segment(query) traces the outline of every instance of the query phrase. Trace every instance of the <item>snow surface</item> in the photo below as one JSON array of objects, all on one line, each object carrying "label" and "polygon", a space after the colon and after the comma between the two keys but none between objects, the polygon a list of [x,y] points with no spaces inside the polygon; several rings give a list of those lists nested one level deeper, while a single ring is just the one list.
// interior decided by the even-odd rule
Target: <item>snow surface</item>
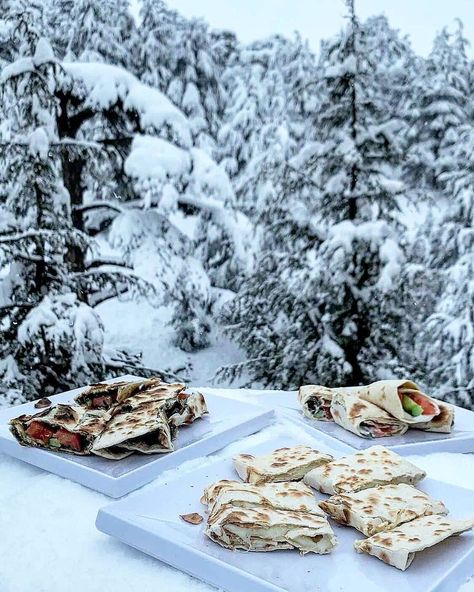
[{"label": "snow surface", "polygon": [[[138,590],[165,590],[169,592],[211,592],[215,589],[97,531],[94,523],[99,508],[111,502],[110,498],[81,486],[6,456],[0,454],[0,533],[0,591],[5,592],[49,592],[56,589],[66,589],[70,592],[126,592]],[[429,471],[430,477],[444,480],[474,490],[474,455],[446,454],[409,457],[420,466]],[[250,448],[283,431],[299,433],[297,426],[283,421],[245,439],[245,444]],[[202,458],[186,462],[178,469],[166,472],[154,482],[167,481],[210,460]],[[242,441],[231,445],[216,453],[218,457],[231,456],[242,448]],[[255,392],[234,390],[226,393],[234,398],[244,399]],[[474,592],[474,579],[460,587],[459,592]]]}]

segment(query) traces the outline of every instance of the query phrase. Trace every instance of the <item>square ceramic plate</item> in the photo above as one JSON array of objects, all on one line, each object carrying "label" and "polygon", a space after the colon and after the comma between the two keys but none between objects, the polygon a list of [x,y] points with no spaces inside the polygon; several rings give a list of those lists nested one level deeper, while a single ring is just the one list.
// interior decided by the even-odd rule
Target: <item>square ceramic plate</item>
[{"label": "square ceramic plate", "polygon": [[[145,489],[100,510],[95,524],[99,530],[208,583],[230,592],[379,592],[383,590],[402,592],[442,592],[453,591],[474,573],[474,533],[470,532],[450,539],[418,554],[407,571],[402,572],[368,555],[355,553],[353,541],[365,537],[350,527],[340,526],[330,521],[340,544],[330,555],[308,554],[302,557],[295,551],[276,551],[265,553],[257,553],[228,550],[212,542],[204,535],[205,521],[197,526],[186,523],[179,518],[180,514],[198,512],[205,517],[205,509],[199,500],[204,488],[216,480],[238,478],[232,467],[231,457],[208,461],[197,469],[176,476],[171,474]],[[272,435],[267,441],[252,445],[255,436],[239,443],[238,450],[254,454],[267,453],[279,447],[304,443],[329,452],[321,442],[308,435],[304,429],[289,422],[287,426],[276,426],[264,431]],[[445,502],[453,517],[462,518],[474,514],[473,492],[427,478],[419,484],[420,489]],[[318,500],[327,497],[316,492]]]},{"label": "square ceramic plate", "polygon": [[376,439],[364,439],[346,430],[334,422],[327,422],[312,420],[303,415],[300,404],[297,399],[297,392],[271,391],[265,392],[251,391],[244,398],[250,402],[261,406],[268,410],[272,409],[276,410],[295,421],[300,422],[317,432],[317,437],[324,437],[329,445],[336,440],[344,444],[348,450],[361,450],[371,446],[375,443],[385,446],[402,455],[421,454],[440,452],[446,452],[461,453],[474,452],[474,412],[455,406],[455,420],[453,431],[449,434],[426,432],[420,430],[410,429],[403,435]]},{"label": "square ceramic plate", "polygon": [[[142,486],[152,480],[163,471],[176,467],[188,460],[211,453],[242,437],[253,433],[268,425],[273,420],[274,412],[250,404],[204,393],[210,413],[189,426],[181,427],[175,443],[175,450],[167,454],[149,455],[135,454],[122,460],[111,460],[93,456],[80,456],[21,446],[9,431],[8,423],[10,419],[25,413],[37,412],[33,402],[0,410],[0,453],[4,453],[113,497],[119,497]],[[53,404],[69,402],[84,389],[79,388],[51,397]],[[138,377],[126,375],[113,380],[133,379]]]}]

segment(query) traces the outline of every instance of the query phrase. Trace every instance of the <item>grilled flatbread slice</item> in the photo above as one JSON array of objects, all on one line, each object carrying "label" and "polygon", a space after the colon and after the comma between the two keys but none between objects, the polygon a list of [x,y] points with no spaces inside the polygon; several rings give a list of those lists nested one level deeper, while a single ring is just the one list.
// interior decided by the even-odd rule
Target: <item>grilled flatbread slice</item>
[{"label": "grilled flatbread slice", "polygon": [[436,416],[440,414],[440,410],[435,400],[422,392],[416,383],[409,380],[381,380],[366,386],[357,387],[357,393],[359,397],[374,404],[383,409],[398,419],[413,426],[418,423],[425,423],[430,421]]},{"label": "grilled flatbread slice", "polygon": [[417,552],[437,544],[451,536],[458,535],[469,530],[474,527],[474,518],[463,520],[454,520],[441,515],[425,516],[404,524],[393,530],[379,533],[367,539],[354,541],[354,546],[357,552],[364,552],[374,556],[388,564],[404,571],[410,566]]},{"label": "grilled flatbread slice", "polygon": [[303,480],[306,484],[324,493],[333,494],[356,492],[380,485],[403,483],[415,485],[425,477],[426,473],[401,456],[382,446],[373,446],[363,451],[339,459],[316,468],[306,474]]},{"label": "grilled flatbread slice", "polygon": [[271,482],[290,481],[296,481],[301,480],[306,473],[314,468],[327,463],[334,459],[331,455],[325,454],[304,445],[300,445],[289,448],[281,448],[274,451],[270,455],[255,456],[248,454],[238,454],[233,460],[235,469],[241,478],[246,482],[254,484],[259,484]]},{"label": "grilled flatbread slice", "polygon": [[128,399],[116,411],[107,424],[106,428],[95,441],[91,449],[94,454],[108,458],[116,458],[117,454],[136,451],[148,454],[169,452],[173,450],[172,438],[173,436],[165,414],[163,410],[163,400],[143,402],[138,405],[133,406]]},{"label": "grilled flatbread slice", "polygon": [[292,482],[270,483],[259,485],[254,485],[237,481],[218,481],[205,489],[201,502],[207,503],[210,516],[216,511],[220,511],[223,506],[231,506],[252,509],[265,508],[269,507],[278,510],[302,511],[322,516],[326,515],[318,505],[311,489],[300,482]]},{"label": "grilled flatbread slice", "polygon": [[184,424],[190,424],[204,415],[209,413],[204,396],[199,392],[187,394],[187,393],[181,392],[177,394],[177,399],[179,403],[179,407],[173,407],[167,411],[168,421],[170,425],[177,427]]},{"label": "grilled flatbread slice", "polygon": [[226,548],[234,550],[239,549],[247,551],[270,551],[282,549],[297,549],[303,554],[310,552],[321,554],[329,553],[336,547],[337,540],[326,518],[313,513],[276,510],[270,507],[250,509],[225,505],[210,516],[205,533],[210,539]]},{"label": "grilled flatbread slice", "polygon": [[104,411],[88,411],[79,406],[59,404],[32,415],[23,415],[10,420],[10,430],[20,444],[57,451],[67,452],[78,455],[89,455],[94,440],[105,428],[109,417]]},{"label": "grilled flatbread slice", "polygon": [[409,427],[425,431],[445,433],[451,433],[454,423],[455,415],[455,411],[453,406],[443,401],[433,399],[440,409],[440,413],[430,421],[422,423],[415,423]]},{"label": "grilled flatbread slice", "polygon": [[320,507],[332,518],[338,522],[355,528],[367,536],[371,536],[379,532],[390,530],[404,523],[423,516],[436,514],[445,515],[449,512],[441,501],[434,500],[411,485],[405,484],[395,484],[376,487],[353,493],[335,495],[319,503]]},{"label": "grilled flatbread slice", "polygon": [[405,434],[409,425],[394,417],[376,405],[364,400],[353,394],[339,392],[334,394],[331,404],[331,413],[335,422],[345,429],[363,438],[375,438],[386,437]]},{"label": "grilled flatbread slice", "polygon": [[305,416],[311,419],[315,419],[321,421],[333,421],[330,406],[336,390],[324,386],[316,385],[304,385],[299,388],[298,395],[298,400],[302,407],[303,412]]},{"label": "grilled flatbread slice", "polygon": [[185,384],[172,384],[164,383],[158,376],[153,378],[134,381],[123,381],[112,383],[99,383],[92,385],[79,394],[74,400],[77,404],[89,409],[109,409],[122,402],[126,399],[138,393],[161,387],[163,391],[178,393],[185,389]]}]

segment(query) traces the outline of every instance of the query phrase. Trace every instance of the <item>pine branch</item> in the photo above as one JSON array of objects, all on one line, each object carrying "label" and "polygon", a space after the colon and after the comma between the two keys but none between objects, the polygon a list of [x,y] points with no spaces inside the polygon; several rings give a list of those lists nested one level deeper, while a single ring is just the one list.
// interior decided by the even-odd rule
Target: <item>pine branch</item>
[{"label": "pine branch", "polygon": [[79,206],[74,206],[73,209],[75,211],[85,212],[91,210],[104,208],[111,209],[119,213],[122,213],[128,210],[116,204],[111,203],[106,201],[98,200],[90,203]]},{"label": "pine branch", "polygon": [[93,269],[91,268],[96,268],[102,265],[112,265],[117,267],[121,267],[127,269],[134,269],[122,261],[110,259],[95,259],[86,263],[86,270]]}]

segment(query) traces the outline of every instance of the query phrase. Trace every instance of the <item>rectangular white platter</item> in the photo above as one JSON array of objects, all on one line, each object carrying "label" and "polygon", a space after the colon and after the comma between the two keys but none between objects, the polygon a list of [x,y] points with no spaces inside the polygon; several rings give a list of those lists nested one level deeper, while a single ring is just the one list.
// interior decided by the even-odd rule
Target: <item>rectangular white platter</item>
[{"label": "rectangular white platter", "polygon": [[[206,582],[230,592],[380,592],[384,590],[403,592],[453,592],[474,573],[474,532],[450,539],[418,554],[406,572],[399,571],[366,554],[357,554],[353,548],[353,541],[365,537],[353,529],[331,522],[339,542],[337,548],[329,555],[308,554],[302,557],[295,551],[280,551],[257,553],[228,550],[212,542],[204,535],[205,521],[199,526],[187,524],[178,515],[195,512],[205,516],[205,509],[199,500],[205,486],[220,479],[239,479],[232,466],[231,455],[238,451],[256,454],[268,453],[276,448],[304,443],[326,452],[332,451],[300,426],[285,421],[286,425],[278,424],[232,446],[232,453],[223,450],[219,458],[210,457],[199,467],[182,474],[171,471],[145,489],[100,510],[96,522],[99,530],[123,542]],[[427,478],[418,487],[424,491],[445,502],[454,518],[463,518],[474,514],[474,492]],[[317,499],[328,497],[316,492]],[[342,455],[340,451],[334,454],[338,457]]]},{"label": "rectangular white platter", "polygon": [[[0,410],[0,452],[11,456],[115,498],[120,497],[148,483],[164,471],[179,466],[184,462],[213,452],[238,439],[258,431],[273,421],[274,412],[245,402],[241,402],[209,394],[200,389],[205,396],[208,408],[210,413],[189,426],[180,428],[173,453],[159,455],[145,455],[135,454],[122,460],[111,460],[93,456],[80,456],[21,446],[9,431],[8,423],[10,419],[25,413],[35,413],[34,402]],[[84,387],[49,397],[53,404],[71,402]],[[106,382],[128,379],[133,380],[139,377],[127,375]]]},{"label": "rectangular white platter", "polygon": [[474,412],[455,406],[455,421],[452,432],[448,434],[420,431],[422,430],[409,429],[404,435],[383,438],[371,439],[362,438],[344,429],[336,423],[312,420],[303,415],[300,404],[297,399],[297,392],[271,391],[249,391],[249,393],[239,398],[261,406],[268,410],[273,409],[295,421],[300,422],[317,432],[318,437],[322,437],[326,439],[329,445],[336,440],[344,444],[348,450],[361,450],[371,446],[375,443],[385,446],[402,455],[421,454],[440,452],[465,453],[474,452]]}]

